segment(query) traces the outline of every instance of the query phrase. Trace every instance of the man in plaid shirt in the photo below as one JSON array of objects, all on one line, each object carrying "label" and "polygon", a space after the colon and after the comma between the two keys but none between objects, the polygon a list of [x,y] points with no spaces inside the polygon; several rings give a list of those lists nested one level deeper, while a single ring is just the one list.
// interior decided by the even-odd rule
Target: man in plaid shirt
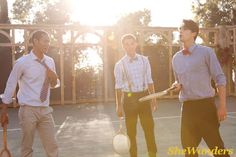
[{"label": "man in plaid shirt", "polygon": [[151,69],[149,61],[147,57],[140,55],[136,53],[137,43],[136,37],[131,34],[127,34],[122,37],[121,43],[126,53],[126,55],[116,63],[114,71],[115,78],[116,100],[116,110],[118,117],[122,117],[124,111],[127,131],[131,143],[130,154],[131,157],[137,157],[137,149],[136,136],[137,120],[139,116],[141,124],[144,131],[146,141],[148,150],[149,157],[156,157],[157,148],[156,147],[154,131],[154,122],[152,114],[152,111],[156,111],[157,107],[156,99],[153,99],[150,103],[149,101],[143,102],[139,102],[138,99],[144,96],[155,92],[153,81],[151,75]]}]

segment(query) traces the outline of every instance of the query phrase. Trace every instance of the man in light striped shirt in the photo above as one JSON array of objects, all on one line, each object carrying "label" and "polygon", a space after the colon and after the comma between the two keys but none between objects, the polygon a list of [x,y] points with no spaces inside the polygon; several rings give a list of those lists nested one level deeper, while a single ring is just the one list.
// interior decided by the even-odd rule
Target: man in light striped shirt
[{"label": "man in light striped shirt", "polygon": [[18,114],[19,119],[19,123],[21,127],[22,135],[21,149],[21,153],[20,157],[33,157],[33,147],[34,137],[37,130],[38,132],[44,148],[46,152],[46,157],[58,157],[58,147],[54,132],[54,121],[52,115],[53,109],[49,105],[50,92],[50,88],[54,88],[59,86],[60,82],[57,76],[55,66],[54,60],[46,54],[50,45],[50,41],[49,34],[42,30],[38,30],[33,33],[32,40],[33,48],[29,54],[23,56],[17,60],[14,66],[8,79],[6,87],[3,96],[2,100],[3,104],[1,104],[2,109],[1,118],[1,125],[5,127],[8,123],[8,113],[7,109],[12,100],[17,84],[19,85],[19,90],[17,94],[18,101],[20,106]]},{"label": "man in light striped shirt", "polygon": [[[176,53],[173,57],[172,63],[176,81],[174,84],[179,92],[179,98],[182,103],[181,136],[182,145],[184,150],[194,150],[192,151],[186,151],[185,157],[198,157],[197,148],[203,138],[210,149],[213,153],[214,157],[229,157],[229,153],[227,149],[225,149],[219,130],[220,122],[226,119],[227,114],[226,105],[226,92],[225,88],[226,84],[226,79],[220,65],[214,52],[211,48],[204,46],[195,44],[199,29],[198,25],[192,20],[183,20],[183,23],[180,28],[180,40],[183,44],[183,49]],[[211,85],[211,80],[213,79],[218,90],[219,100],[219,105],[217,109],[214,101],[215,91]]]},{"label": "man in light striped shirt", "polygon": [[130,154],[131,157],[137,157],[136,129],[137,125],[137,120],[139,116],[141,124],[144,131],[146,141],[148,150],[149,157],[156,157],[157,148],[156,147],[154,131],[154,123],[152,115],[152,111],[155,111],[157,108],[157,104],[156,99],[151,100],[151,106],[149,102],[139,102],[138,99],[155,91],[153,81],[151,75],[151,70],[149,61],[147,57],[140,55],[136,53],[137,44],[136,37],[131,34],[127,34],[122,37],[121,41],[124,50],[126,51],[126,55],[116,63],[114,71],[115,78],[116,100],[116,110],[118,117],[122,117],[124,111],[127,131],[131,143]]}]

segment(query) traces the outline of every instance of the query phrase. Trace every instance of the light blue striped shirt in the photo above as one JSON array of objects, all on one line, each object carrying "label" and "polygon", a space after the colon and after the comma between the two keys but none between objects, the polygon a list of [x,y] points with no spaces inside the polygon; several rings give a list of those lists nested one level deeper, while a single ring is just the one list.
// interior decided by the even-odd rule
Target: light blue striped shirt
[{"label": "light blue striped shirt", "polygon": [[182,89],[180,92],[179,97],[180,101],[193,100],[201,99],[205,98],[212,97],[215,95],[215,90],[211,87],[211,82],[212,78],[215,82],[217,87],[221,85],[225,86],[226,84],[226,79],[218,60],[214,52],[211,48],[205,46],[199,45],[194,44],[189,50],[192,53],[189,55],[183,55],[182,50],[176,53],[173,57],[172,61],[172,65],[176,81],[181,84],[182,84]]}]

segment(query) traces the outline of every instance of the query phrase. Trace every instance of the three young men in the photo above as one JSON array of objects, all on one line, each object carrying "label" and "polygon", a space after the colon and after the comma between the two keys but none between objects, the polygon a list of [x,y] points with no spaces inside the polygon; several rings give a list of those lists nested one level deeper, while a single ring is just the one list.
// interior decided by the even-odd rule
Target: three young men
[{"label": "three young men", "polygon": [[[196,149],[203,138],[211,150],[215,148],[224,149],[224,144],[220,136],[219,129],[220,121],[225,120],[227,114],[226,107],[226,97],[225,90],[226,80],[216,56],[211,48],[195,44],[195,40],[198,34],[199,29],[197,24],[191,20],[184,20],[183,24],[180,28],[180,39],[183,44],[183,50],[177,52],[173,58],[173,70],[175,75],[176,81],[173,85],[178,89],[175,90],[180,92],[179,97],[181,102],[183,102],[182,110],[181,129],[181,141],[184,149],[189,147]],[[55,70],[55,64],[52,58],[45,55],[48,49],[50,40],[48,34],[43,31],[36,31],[32,37],[33,45],[33,50],[27,55],[17,60],[9,77],[7,85],[4,93],[1,120],[2,125],[8,124],[7,106],[11,101],[13,95],[18,81],[19,83],[18,101],[20,105],[19,116],[20,123],[23,135],[22,142],[21,157],[31,157],[33,152],[32,147],[35,130],[38,129],[44,147],[48,156],[53,157],[58,157],[58,150],[54,135],[52,114],[52,108],[49,107],[49,86],[54,87],[57,83],[57,76]],[[152,81],[150,64],[147,58],[136,53],[137,41],[135,36],[131,34],[125,34],[122,39],[122,45],[126,54],[116,65],[114,70],[116,86],[116,110],[119,117],[123,116],[124,110],[127,130],[128,135],[131,141],[131,146],[130,153],[131,157],[137,157],[136,129],[138,117],[139,118],[144,132],[148,150],[149,157],[155,157],[157,151],[154,132],[154,123],[152,115],[152,111],[156,111],[157,105],[156,98],[149,102],[138,102],[138,99],[143,96],[155,92],[154,86]],[[217,110],[214,101],[215,90],[211,87],[211,78],[215,81],[219,94],[219,106]],[[230,156],[226,153],[222,155],[216,153],[215,157],[226,157]],[[186,154],[185,157],[197,157],[197,154]]]}]

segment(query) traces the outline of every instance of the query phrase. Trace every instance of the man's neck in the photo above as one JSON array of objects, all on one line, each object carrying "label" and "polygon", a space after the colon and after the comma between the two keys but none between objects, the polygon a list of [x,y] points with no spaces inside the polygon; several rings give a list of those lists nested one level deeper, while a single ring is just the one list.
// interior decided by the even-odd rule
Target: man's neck
[{"label": "man's neck", "polygon": [[44,54],[34,49],[32,51],[37,58],[41,60],[43,59],[44,55]]},{"label": "man's neck", "polygon": [[194,45],[196,43],[193,41],[187,41],[183,43],[183,47],[184,49],[188,49]]},{"label": "man's neck", "polygon": [[128,54],[127,52],[127,55],[131,58],[135,58],[136,54],[137,53]]}]

